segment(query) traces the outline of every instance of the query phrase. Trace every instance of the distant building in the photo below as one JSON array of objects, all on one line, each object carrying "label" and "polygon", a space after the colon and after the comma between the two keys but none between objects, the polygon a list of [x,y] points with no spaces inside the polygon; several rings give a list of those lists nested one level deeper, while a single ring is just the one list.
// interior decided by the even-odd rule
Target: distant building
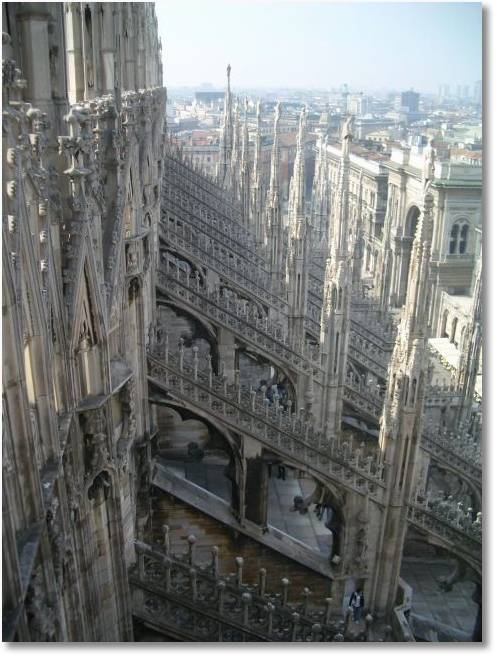
[{"label": "distant building", "polygon": [[482,102],[482,80],[475,82],[474,87],[473,98],[476,104],[481,104]]},{"label": "distant building", "polygon": [[369,102],[369,98],[361,93],[357,94],[347,96],[347,109],[348,113],[359,116],[363,116],[368,113]]},{"label": "distant building", "polygon": [[397,111],[404,111],[404,108],[410,112],[419,112],[419,100],[420,94],[411,90],[401,93],[396,96],[394,102],[394,109]]},{"label": "distant building", "polygon": [[221,101],[223,101],[225,95],[224,91],[198,91],[194,93],[196,102],[204,104],[209,104]]}]

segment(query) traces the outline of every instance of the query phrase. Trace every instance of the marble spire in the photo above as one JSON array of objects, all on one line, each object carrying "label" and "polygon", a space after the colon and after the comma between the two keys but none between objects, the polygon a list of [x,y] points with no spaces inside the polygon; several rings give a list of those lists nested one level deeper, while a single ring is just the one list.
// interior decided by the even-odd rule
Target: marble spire
[{"label": "marble spire", "polygon": [[281,114],[281,104],[278,102],[275,109],[274,126],[274,134],[271,158],[271,166],[270,183],[265,215],[266,216],[265,223],[269,268],[272,286],[276,290],[280,290],[283,285],[283,278],[284,274],[283,263],[283,226],[281,212],[281,201],[279,185],[279,125]]},{"label": "marble spire", "polygon": [[218,180],[221,185],[227,186],[231,163],[233,135],[232,95],[231,94],[230,79],[231,67],[229,63],[227,67],[227,87],[224,99],[224,106],[223,123],[220,141],[220,156],[218,168]]},{"label": "marble spire", "polygon": [[347,345],[349,330],[350,302],[352,279],[352,262],[348,247],[349,231],[349,189],[350,149],[352,116],[345,121],[342,131],[342,141],[338,183],[329,229],[331,236],[331,246],[328,251],[325,270],[324,297],[321,320],[320,346],[322,355],[322,362],[325,369],[321,423],[329,435],[334,435],[340,432],[343,403],[343,391],[346,378],[347,358]]},{"label": "marble spire", "polygon": [[254,159],[251,182],[251,201],[250,205],[251,223],[251,228],[254,232],[257,245],[260,249],[265,245],[264,206],[264,189],[262,173],[262,155],[261,102],[258,100],[256,111],[256,125],[255,142]]},{"label": "marble spire", "polygon": [[306,312],[309,271],[310,265],[309,250],[311,243],[311,230],[310,219],[305,210],[305,185],[306,181],[305,160],[305,151],[307,116],[307,110],[305,105],[300,115],[294,171],[290,187],[289,216],[288,250],[286,276],[289,306],[289,336],[294,346],[304,343],[305,338],[304,323]]},{"label": "marble spire", "polygon": [[381,543],[373,586],[374,603],[379,613],[390,611],[395,602],[404,541],[407,528],[407,510],[417,474],[415,467],[423,426],[423,405],[428,376],[428,311],[430,300],[430,289],[429,274],[433,221],[433,198],[430,189],[434,174],[435,153],[430,143],[425,153],[422,180],[423,190],[419,216],[411,254],[411,265],[405,304],[392,357],[389,365],[388,380],[379,438],[380,461],[385,472],[386,496],[385,520],[382,528]]}]

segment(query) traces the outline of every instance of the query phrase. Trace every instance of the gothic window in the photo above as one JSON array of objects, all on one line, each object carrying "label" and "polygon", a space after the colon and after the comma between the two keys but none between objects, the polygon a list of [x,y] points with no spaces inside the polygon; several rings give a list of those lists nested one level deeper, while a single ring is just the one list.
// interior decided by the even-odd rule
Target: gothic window
[{"label": "gothic window", "polygon": [[447,323],[449,314],[447,309],[446,311],[445,309],[444,315],[443,313],[441,332],[440,337],[444,338],[448,336],[447,331]]},{"label": "gothic window", "polygon": [[334,374],[337,370],[339,352],[339,338],[340,336],[338,331],[336,334],[335,346],[334,361]]},{"label": "gothic window", "polygon": [[449,254],[455,254],[457,246],[459,228],[459,224],[454,224],[452,228],[450,237]]},{"label": "gothic window", "polygon": [[453,343],[457,345],[456,336],[457,326],[458,322],[458,318],[456,317],[455,317],[452,322],[450,340]]},{"label": "gothic window", "polygon": [[392,380],[392,382],[390,390],[390,397],[393,398],[394,393],[395,389],[396,379],[396,374],[394,374]]},{"label": "gothic window", "polygon": [[412,382],[410,398],[410,405],[414,406],[416,394],[417,381],[415,377]]},{"label": "gothic window", "polygon": [[452,227],[450,235],[449,250],[449,254],[465,254],[467,249],[468,236],[469,232],[469,224],[464,221],[457,221]]},{"label": "gothic window", "polygon": [[336,308],[337,291],[335,286],[332,286],[331,297],[331,302],[332,308]]},{"label": "gothic window", "polygon": [[469,225],[465,224],[461,227],[460,233],[459,250],[459,254],[465,254],[467,245],[468,230],[468,226]]}]

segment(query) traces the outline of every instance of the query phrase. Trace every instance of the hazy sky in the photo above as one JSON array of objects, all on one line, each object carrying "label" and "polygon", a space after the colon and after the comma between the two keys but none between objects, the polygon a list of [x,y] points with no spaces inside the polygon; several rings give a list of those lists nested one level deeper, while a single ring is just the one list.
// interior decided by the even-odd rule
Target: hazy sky
[{"label": "hazy sky", "polygon": [[165,84],[170,87],[184,85],[194,86],[205,82],[224,87],[226,63],[232,63],[232,87],[313,87],[326,88],[346,82],[355,88],[409,88],[436,91],[439,83],[470,85],[481,78],[482,12],[480,3],[433,3],[425,2],[403,3],[314,2],[310,0],[294,2],[269,0],[157,0],[156,5],[159,32],[163,43]]}]

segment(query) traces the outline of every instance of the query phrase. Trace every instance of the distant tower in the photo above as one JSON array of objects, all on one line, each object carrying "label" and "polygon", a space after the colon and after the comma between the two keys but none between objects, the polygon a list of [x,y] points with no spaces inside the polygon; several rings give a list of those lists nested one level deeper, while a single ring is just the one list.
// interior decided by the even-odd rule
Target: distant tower
[{"label": "distant tower", "polygon": [[232,152],[233,130],[232,101],[230,85],[230,77],[231,67],[229,63],[227,67],[227,88],[224,101],[224,107],[223,124],[220,141],[220,148],[218,170],[218,180],[221,185],[226,186],[230,169]]},{"label": "distant tower", "polygon": [[278,102],[275,109],[274,130],[274,136],[271,157],[271,168],[270,183],[266,206],[265,222],[269,268],[273,288],[278,290],[282,287],[283,267],[282,256],[283,258],[283,226],[281,212],[281,203],[279,183],[279,124],[281,113],[281,104]]},{"label": "distant tower", "polygon": [[350,298],[352,275],[351,259],[348,247],[349,237],[349,191],[350,151],[352,116],[345,121],[342,132],[342,143],[339,180],[334,210],[332,214],[332,227],[331,250],[327,255],[324,289],[324,298],[322,312],[320,342],[323,366],[325,371],[322,412],[322,424],[331,435],[340,431],[343,400],[343,389],[345,380],[347,360],[347,345],[349,326]]},{"label": "distant tower", "polygon": [[289,208],[288,251],[286,277],[288,289],[289,311],[289,335],[293,346],[300,348],[304,340],[304,320],[306,313],[309,267],[309,251],[311,243],[311,226],[309,218],[305,211],[305,185],[306,181],[305,166],[305,150],[307,111],[305,106],[300,115],[296,154],[294,166],[294,173],[290,183]]},{"label": "distant tower", "polygon": [[423,404],[427,380],[428,358],[428,339],[429,273],[433,224],[433,197],[430,192],[430,185],[433,178],[434,152],[431,143],[425,154],[425,165],[423,173],[423,198],[411,255],[411,270],[409,278],[405,305],[392,357],[389,365],[387,389],[380,429],[379,443],[381,463],[384,467],[386,488],[386,506],[380,544],[377,551],[371,607],[381,615],[391,611],[395,603],[403,547],[407,526],[407,508],[414,485],[415,468],[423,424]]}]

